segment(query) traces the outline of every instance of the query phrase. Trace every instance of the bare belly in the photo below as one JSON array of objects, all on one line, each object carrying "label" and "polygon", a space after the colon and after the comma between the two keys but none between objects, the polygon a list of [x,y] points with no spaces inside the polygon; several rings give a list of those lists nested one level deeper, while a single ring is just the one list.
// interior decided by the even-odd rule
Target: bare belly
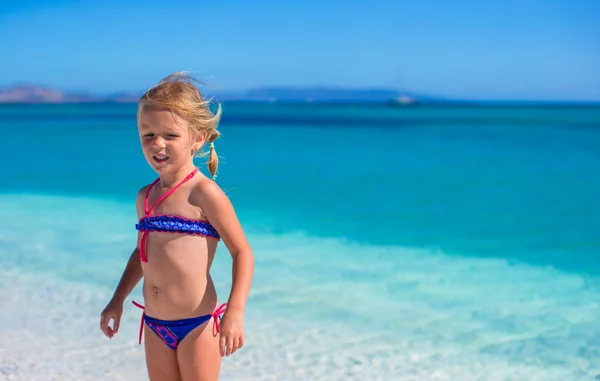
[{"label": "bare belly", "polygon": [[212,313],[216,307],[218,301],[214,284],[209,274],[209,270],[216,250],[217,241],[211,238],[170,233],[161,233],[153,232],[148,235],[146,250],[148,262],[142,264],[144,274],[143,291],[145,301],[146,315],[163,320],[174,320],[188,318]]}]

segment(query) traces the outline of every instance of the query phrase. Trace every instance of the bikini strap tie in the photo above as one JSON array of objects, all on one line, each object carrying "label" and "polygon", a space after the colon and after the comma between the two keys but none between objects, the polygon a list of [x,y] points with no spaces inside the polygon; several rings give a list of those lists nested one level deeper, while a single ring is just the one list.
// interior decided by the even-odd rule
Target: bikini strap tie
[{"label": "bikini strap tie", "polygon": [[221,315],[225,312],[227,304],[228,303],[224,303],[216,309],[211,315],[213,317],[217,334],[220,333],[219,324],[219,320],[221,319]]},{"label": "bikini strap tie", "polygon": [[143,310],[143,312],[141,318],[139,333],[139,344],[141,345],[142,336],[144,325],[145,307],[142,305],[132,300],[132,303],[137,307]]}]

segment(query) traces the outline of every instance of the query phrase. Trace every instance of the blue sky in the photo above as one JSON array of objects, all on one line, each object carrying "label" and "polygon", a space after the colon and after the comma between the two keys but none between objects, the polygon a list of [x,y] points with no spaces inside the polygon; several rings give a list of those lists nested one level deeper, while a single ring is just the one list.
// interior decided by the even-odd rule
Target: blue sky
[{"label": "blue sky", "polygon": [[0,87],[22,82],[40,83],[66,90],[99,93],[143,90],[171,71],[190,70],[216,89],[241,89],[259,86],[285,85],[298,86],[385,87],[461,99],[600,100],[600,0],[494,0],[286,1],[149,1],[129,0],[45,1],[3,1],[0,10]]}]

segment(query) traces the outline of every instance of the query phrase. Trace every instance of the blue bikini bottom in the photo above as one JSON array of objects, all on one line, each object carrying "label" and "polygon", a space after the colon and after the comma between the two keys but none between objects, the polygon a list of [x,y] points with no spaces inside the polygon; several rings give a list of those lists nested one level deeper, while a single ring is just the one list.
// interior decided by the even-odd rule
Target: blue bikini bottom
[{"label": "blue bikini bottom", "polygon": [[[211,314],[191,318],[176,320],[161,320],[150,317],[143,313],[140,326],[139,341],[140,345],[142,336],[144,322],[151,329],[164,341],[166,345],[175,350],[180,342],[194,329],[213,318],[215,322],[216,332],[219,333],[219,321],[226,307],[226,303],[220,306]],[[140,308],[145,309],[143,306],[133,301],[133,304]]]}]

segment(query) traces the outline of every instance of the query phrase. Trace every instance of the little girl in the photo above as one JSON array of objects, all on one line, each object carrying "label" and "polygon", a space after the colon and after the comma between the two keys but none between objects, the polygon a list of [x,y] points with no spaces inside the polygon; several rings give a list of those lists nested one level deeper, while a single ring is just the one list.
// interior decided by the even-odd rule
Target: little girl
[{"label": "little girl", "polygon": [[[215,182],[218,160],[214,147],[220,110],[213,114],[190,77],[184,74],[176,73],[165,78],[143,95],[138,104],[137,120],[143,155],[159,176],[154,182],[140,189],[137,195],[138,232],[137,245],[130,258],[113,296],[101,315],[101,329],[110,339],[118,332],[124,301],[143,276],[143,295],[146,306],[132,302],[143,310],[139,336],[140,344],[145,325],[145,357],[150,380],[169,381],[218,380],[222,356],[232,354],[244,345],[243,322],[244,311],[252,280],[254,263],[253,255],[230,201]],[[221,238],[233,257],[232,289],[226,304],[219,305],[215,288],[209,272],[218,243]],[[209,148],[208,167],[213,179],[206,178],[193,164],[193,156],[208,142]]]}]

